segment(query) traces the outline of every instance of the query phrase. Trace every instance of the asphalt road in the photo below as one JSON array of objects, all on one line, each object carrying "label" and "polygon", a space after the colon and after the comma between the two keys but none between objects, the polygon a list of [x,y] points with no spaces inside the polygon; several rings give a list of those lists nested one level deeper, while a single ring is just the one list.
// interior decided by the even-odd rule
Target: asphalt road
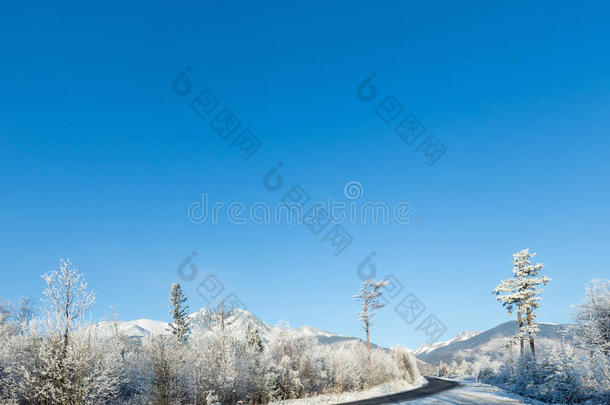
[{"label": "asphalt road", "polygon": [[423,398],[429,396],[452,389],[460,385],[459,383],[426,376],[428,383],[427,385],[413,390],[401,392],[394,394],[367,399],[350,402],[341,403],[341,405],[373,405],[397,403],[407,401]]}]

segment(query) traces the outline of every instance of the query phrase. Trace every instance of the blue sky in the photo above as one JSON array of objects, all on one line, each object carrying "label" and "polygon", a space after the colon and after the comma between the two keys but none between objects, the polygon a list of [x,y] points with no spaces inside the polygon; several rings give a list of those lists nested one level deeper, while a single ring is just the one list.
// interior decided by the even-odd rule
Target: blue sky
[{"label": "blue sky", "polygon": [[[554,280],[545,291],[539,321],[569,322],[570,304],[578,302],[587,279],[608,276],[609,179],[610,33],[608,6],[600,3],[397,2],[247,2],[195,1],[176,5],[155,1],[142,5],[114,2],[7,4],[1,5],[0,122],[0,253],[3,259],[0,298],[41,297],[42,273],[56,266],[60,257],[71,257],[99,296],[92,318],[110,318],[113,305],[122,319],[168,319],[167,296],[179,263],[194,250],[199,277],[183,284],[192,309],[206,304],[194,289],[206,275],[213,274],[254,313],[270,324],[285,318],[293,327],[306,324],[348,335],[361,335],[351,297],[360,286],[355,267],[373,250],[379,275],[392,274],[405,286],[399,299],[412,291],[427,307],[420,319],[409,326],[389,306],[379,313],[372,340],[383,345],[404,344],[413,348],[427,339],[415,326],[430,313],[447,325],[446,339],[463,330],[483,330],[509,319],[489,291],[510,274],[512,253],[529,246]],[[343,199],[343,185],[352,179],[362,183],[367,199],[392,203],[410,201],[421,224],[344,225],[355,241],[339,256],[302,225],[191,224],[185,215],[188,206],[206,192],[212,201],[277,202],[290,185],[299,184],[316,200]],[[206,88],[262,141],[262,147],[247,161],[188,106],[191,98]],[[448,148],[446,154],[431,167],[423,154],[403,142],[375,113],[376,105],[391,94]],[[262,186],[263,176],[280,160],[285,189],[271,193]],[[367,104],[356,98],[356,87],[374,71],[378,98]],[[182,97],[171,92],[172,80],[188,66],[193,93]]]}]

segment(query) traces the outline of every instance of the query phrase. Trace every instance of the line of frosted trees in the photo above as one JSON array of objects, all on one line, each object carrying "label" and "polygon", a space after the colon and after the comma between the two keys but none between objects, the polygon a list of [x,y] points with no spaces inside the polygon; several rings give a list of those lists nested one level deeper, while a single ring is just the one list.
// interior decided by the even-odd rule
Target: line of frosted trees
[{"label": "line of frosted trees", "polygon": [[[493,360],[484,355],[476,355],[468,361],[461,355],[448,364],[441,363],[438,371],[440,375],[463,377],[469,376],[502,386],[516,393],[544,401],[566,403],[586,402],[610,404],[610,281],[605,279],[593,279],[586,287],[584,300],[574,308],[573,316],[575,323],[570,336],[554,344],[547,342],[547,350],[541,353],[536,350],[536,335],[539,329],[535,321],[543,290],[541,286],[548,284],[552,279],[539,274],[545,266],[541,263],[531,264],[535,254],[526,249],[513,254],[513,276],[501,282],[492,292],[506,309],[509,315],[515,316],[518,327],[516,335],[510,338],[505,347],[507,351],[503,361]],[[513,352],[514,346],[520,349],[517,357]]]},{"label": "line of frosted trees", "polygon": [[251,324],[244,331],[227,327],[231,313],[222,302],[206,311],[200,322],[190,325],[185,299],[179,285],[173,285],[170,294],[170,311],[172,318],[168,336],[151,336],[136,342],[120,334],[117,320],[104,332],[87,322],[87,312],[96,300],[80,273],[67,261],[61,261],[59,268],[42,276],[46,284],[43,306],[36,316],[28,299],[11,308],[0,306],[0,404],[59,404],[66,405],[89,404],[200,404],[248,402],[252,404],[309,396],[317,394],[359,390],[399,378],[410,384],[420,378],[414,359],[403,347],[390,350],[368,349],[363,344],[338,348],[314,344],[292,338],[285,328],[275,328],[271,336],[261,337],[261,333]]}]

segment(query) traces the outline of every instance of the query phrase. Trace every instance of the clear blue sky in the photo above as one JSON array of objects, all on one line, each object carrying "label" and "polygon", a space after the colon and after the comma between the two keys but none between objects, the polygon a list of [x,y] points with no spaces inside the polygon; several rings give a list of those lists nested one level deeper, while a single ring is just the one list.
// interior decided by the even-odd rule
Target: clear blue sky
[{"label": "clear blue sky", "polygon": [[[539,320],[568,323],[571,303],[579,301],[587,279],[608,276],[610,148],[610,10],[600,2],[504,2],[301,2],[244,2],[198,1],[175,3],[153,1],[137,5],[120,2],[4,3],[0,9],[0,185],[0,254],[2,258],[0,297],[41,296],[41,273],[56,266],[60,257],[71,257],[99,296],[92,318],[109,318],[111,304],[123,319],[166,319],[169,285],[177,280],[176,267],[194,249],[201,276],[212,272],[261,319],[272,324],[283,318],[293,326],[307,324],[344,334],[361,335],[351,297],[360,285],[354,269],[372,249],[379,274],[392,273],[427,306],[447,326],[446,339],[463,330],[484,330],[508,319],[489,291],[510,274],[512,252],[528,247],[537,252],[552,280],[545,293]],[[262,176],[280,160],[286,184],[301,184],[314,199],[343,198],[343,185],[350,180],[362,182],[368,199],[391,202],[410,201],[421,224],[345,225],[355,242],[338,258],[302,225],[191,224],[185,209],[205,191],[213,201],[275,202],[283,192],[270,193],[262,187]],[[172,94],[171,82],[188,65],[194,92],[209,88],[264,144],[247,162],[188,107],[189,98]],[[375,114],[375,104],[388,94],[394,96],[448,147],[447,153],[432,167]],[[413,348],[426,340],[388,307],[379,314],[372,341],[388,346],[400,342]],[[356,86],[373,71],[378,98],[368,105],[356,98]],[[205,304],[195,291],[198,279],[184,284],[192,309]]]}]

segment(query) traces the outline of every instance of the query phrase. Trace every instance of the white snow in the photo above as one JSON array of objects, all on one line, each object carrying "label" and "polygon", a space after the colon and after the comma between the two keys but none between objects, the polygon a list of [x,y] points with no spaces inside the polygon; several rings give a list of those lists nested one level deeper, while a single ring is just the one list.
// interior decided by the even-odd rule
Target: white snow
[{"label": "white snow", "polygon": [[354,401],[392,394],[418,388],[427,384],[427,381],[421,376],[420,380],[412,384],[410,384],[403,380],[397,380],[382,384],[363,391],[338,393],[336,394],[328,394],[320,395],[308,398],[271,402],[270,405],[308,405],[313,404],[320,405],[333,404]]},{"label": "white snow", "polygon": [[451,339],[446,341],[431,343],[423,344],[413,352],[416,355],[423,353],[429,353],[441,347],[447,346],[453,343],[466,340],[476,336],[482,332],[469,331],[465,331],[460,333]]},{"label": "white snow", "polygon": [[485,384],[476,384],[464,381],[459,381],[464,385],[435,395],[413,401],[401,402],[401,404],[410,405],[454,404],[459,405],[483,405],[487,404],[494,405],[534,404],[536,405],[544,403],[515,395],[493,386]]},{"label": "white snow", "polygon": [[[120,334],[126,337],[140,339],[148,336],[169,335],[168,324],[169,323],[150,319],[139,319],[130,321],[115,321]],[[258,329],[262,337],[266,338],[279,331],[279,327],[269,325],[263,322],[251,313],[238,307],[227,320],[227,328],[230,330],[245,330],[249,324]],[[326,341],[332,341],[335,339],[343,344],[359,342],[359,338],[345,336],[317,329],[311,326],[304,326],[286,330],[288,336],[294,339],[306,339],[315,341],[320,338]],[[94,331],[103,336],[111,336],[113,332],[113,321],[102,321],[93,325]],[[202,309],[190,315],[191,325],[196,326],[201,325],[202,319],[206,312],[205,308]]]},{"label": "white snow", "polygon": [[290,331],[291,336],[295,338],[301,338],[321,336],[329,337],[336,336],[342,336],[338,335],[328,332],[319,330],[313,327],[309,326],[304,326],[292,329]]},{"label": "white snow", "polygon": [[149,319],[137,319],[139,320],[127,321],[102,321],[92,325],[93,330],[101,336],[112,336],[114,325],[116,325],[119,334],[131,338],[142,338],[151,335],[155,336],[160,335],[168,335],[168,323]]},{"label": "white snow", "polygon": [[[397,402],[393,404],[418,405],[447,404],[464,405],[515,405],[520,404],[543,405],[543,402],[524,398],[493,386],[485,384],[476,384],[471,381],[460,381],[462,386],[434,395],[420,399],[402,402]],[[329,394],[293,400],[273,402],[269,405],[320,405],[333,404],[361,400],[415,389],[425,385],[427,381],[423,378],[415,384],[408,384],[403,381],[395,381],[377,386],[363,391],[338,394]]]}]

